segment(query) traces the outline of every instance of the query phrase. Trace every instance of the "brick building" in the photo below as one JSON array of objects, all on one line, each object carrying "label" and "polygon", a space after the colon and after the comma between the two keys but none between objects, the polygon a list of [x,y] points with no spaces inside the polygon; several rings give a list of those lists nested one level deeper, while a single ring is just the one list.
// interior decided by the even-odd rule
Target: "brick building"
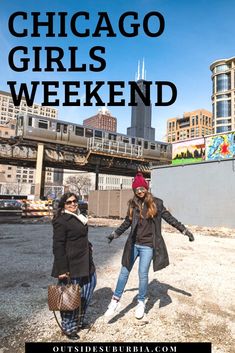
[{"label": "brick building", "polygon": [[199,109],[194,111],[185,113],[184,112],[183,117],[172,118],[167,120],[167,142],[170,143],[177,141],[184,140],[196,137],[200,137],[206,135],[213,134],[212,119],[212,113],[204,109]]},{"label": "brick building", "polygon": [[99,110],[97,114],[91,117],[84,120],[83,123],[84,126],[87,126],[95,128],[113,132],[117,132],[117,119],[111,115],[110,111],[108,111],[104,106],[103,108]]}]

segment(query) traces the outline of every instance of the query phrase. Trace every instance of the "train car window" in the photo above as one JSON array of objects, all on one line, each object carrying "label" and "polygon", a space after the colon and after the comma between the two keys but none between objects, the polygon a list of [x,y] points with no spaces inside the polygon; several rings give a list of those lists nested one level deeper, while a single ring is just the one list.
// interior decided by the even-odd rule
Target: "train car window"
[{"label": "train car window", "polygon": [[75,128],[75,135],[80,136],[84,136],[84,128],[77,126]]},{"label": "train car window", "polygon": [[167,148],[167,146],[165,145],[161,145],[161,150],[164,152],[166,152]]},{"label": "train car window", "polygon": [[157,149],[156,148],[155,144],[151,143],[150,145],[150,149],[153,150]]},{"label": "train car window", "polygon": [[135,142],[135,138],[132,138],[131,141],[131,142],[134,146]]},{"label": "train car window", "polygon": [[95,131],[95,137],[102,138],[102,131],[96,130]]},{"label": "train car window", "polygon": [[148,141],[144,141],[144,149],[148,149]]},{"label": "train car window", "polygon": [[19,116],[18,118],[18,122],[19,126],[23,126],[24,118],[23,116]]},{"label": "train car window", "polygon": [[44,129],[48,129],[48,121],[46,120],[39,119],[38,123],[38,127]]},{"label": "train car window", "polygon": [[124,143],[129,143],[129,139],[125,137],[123,137],[122,140]]},{"label": "train car window", "polygon": [[65,125],[64,123],[63,128],[63,133],[67,133],[68,131],[68,125]]},{"label": "train car window", "polygon": [[56,131],[59,132],[60,132],[61,126],[60,122],[59,124],[58,122],[56,126]]},{"label": "train car window", "polygon": [[137,139],[137,144],[141,146],[142,146],[142,140],[141,139]]},{"label": "train car window", "polygon": [[30,115],[28,118],[28,126],[32,126],[32,117]]},{"label": "train car window", "polygon": [[87,138],[92,137],[93,137],[93,129],[86,128],[85,131],[85,137],[89,137]]},{"label": "train car window", "polygon": [[116,141],[117,136],[114,134],[109,133],[108,135],[108,139],[111,140]]}]

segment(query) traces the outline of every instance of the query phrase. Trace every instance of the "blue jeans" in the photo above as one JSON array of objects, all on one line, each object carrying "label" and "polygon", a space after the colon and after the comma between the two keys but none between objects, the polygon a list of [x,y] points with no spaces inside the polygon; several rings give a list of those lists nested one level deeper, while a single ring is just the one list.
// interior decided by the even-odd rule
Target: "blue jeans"
[{"label": "blue jeans", "polygon": [[144,301],[146,296],[148,284],[148,274],[150,265],[153,255],[153,248],[146,246],[134,244],[131,251],[130,268],[130,272],[126,267],[122,266],[119,276],[115,291],[113,295],[117,298],[121,298],[131,270],[134,264],[137,257],[139,256],[139,268],[138,272],[139,276],[139,291],[137,299],[140,301]]}]

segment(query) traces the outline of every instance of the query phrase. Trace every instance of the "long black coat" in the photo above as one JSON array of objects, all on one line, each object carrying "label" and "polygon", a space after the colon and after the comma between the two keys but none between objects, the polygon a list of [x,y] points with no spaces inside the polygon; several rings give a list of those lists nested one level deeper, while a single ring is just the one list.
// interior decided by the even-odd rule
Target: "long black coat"
[{"label": "long black coat", "polygon": [[[154,197],[154,201],[157,206],[157,215],[153,219],[152,225],[153,229],[152,231],[153,237],[153,270],[156,271],[160,270],[169,265],[169,259],[166,246],[163,238],[161,232],[161,224],[162,218],[168,223],[174,227],[181,232],[182,232],[186,229],[184,225],[178,221],[175,217],[172,216],[170,212],[166,210],[161,199]],[[122,265],[126,267],[130,271],[130,264],[131,250],[134,240],[133,236],[136,230],[138,224],[139,218],[139,211],[134,208],[133,213],[133,219],[131,223],[130,218],[127,216],[122,224],[115,231],[119,236],[131,226],[131,230],[125,245],[122,258]]]},{"label": "long black coat", "polygon": [[94,265],[92,259],[91,245],[88,240],[88,226],[83,224],[74,216],[69,214],[63,213],[53,221],[53,247],[54,261],[51,276],[56,277],[69,271],[71,277],[84,277],[95,271]]}]

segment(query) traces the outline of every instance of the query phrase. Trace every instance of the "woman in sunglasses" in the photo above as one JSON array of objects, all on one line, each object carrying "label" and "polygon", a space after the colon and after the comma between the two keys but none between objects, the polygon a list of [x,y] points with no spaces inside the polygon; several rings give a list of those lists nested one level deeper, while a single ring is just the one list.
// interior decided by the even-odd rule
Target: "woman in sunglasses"
[{"label": "woman in sunglasses", "polygon": [[126,218],[119,228],[118,228],[107,237],[109,242],[118,237],[131,226],[131,230],[124,248],[122,259],[122,266],[114,293],[112,299],[104,316],[111,316],[117,312],[119,308],[119,301],[122,295],[131,270],[137,257],[139,257],[139,283],[138,304],[136,308],[135,315],[137,319],[143,318],[145,311],[145,306],[148,281],[148,276],[151,260],[153,260],[153,270],[157,271],[169,265],[169,261],[166,246],[161,233],[161,220],[163,218],[167,222],[189,238],[190,242],[194,240],[193,234],[181,223],[166,210],[161,199],[154,197],[148,190],[148,184],[140,171],[134,179],[132,186],[134,192],[134,196],[129,202],[127,214]]},{"label": "woman in sunglasses", "polygon": [[78,199],[75,193],[68,192],[63,195],[59,202],[57,212],[53,220],[53,246],[54,262],[52,272],[52,276],[58,278],[60,284],[62,285],[67,283],[69,278],[73,284],[79,284],[81,288],[82,308],[82,316],[79,322],[79,316],[78,309],[73,311],[66,311],[61,312],[62,325],[63,331],[70,339],[75,340],[79,338],[77,331],[85,326],[83,319],[90,300],[96,285],[96,277],[95,268],[92,257],[92,246],[88,239],[88,234],[87,217],[80,213],[78,207]]}]

